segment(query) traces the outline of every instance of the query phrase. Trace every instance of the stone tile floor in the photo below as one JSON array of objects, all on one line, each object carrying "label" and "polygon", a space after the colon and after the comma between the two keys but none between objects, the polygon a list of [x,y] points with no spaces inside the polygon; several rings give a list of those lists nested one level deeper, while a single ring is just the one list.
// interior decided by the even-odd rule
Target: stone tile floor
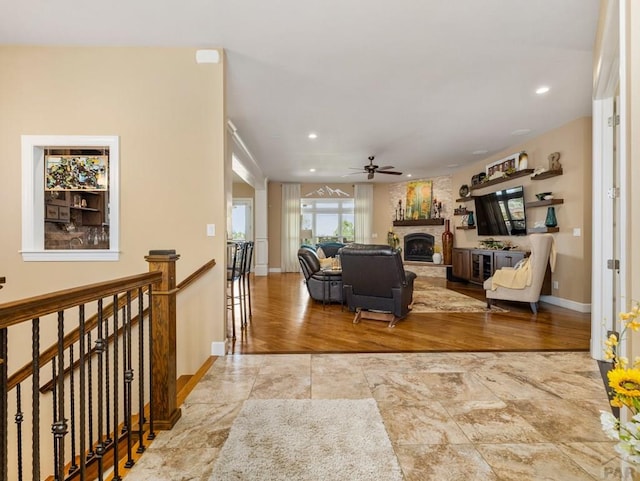
[{"label": "stone tile floor", "polygon": [[583,352],[503,352],[486,353],[239,355],[218,359],[184,403],[182,417],[172,431],[160,433],[148,450],[126,476],[127,481],[193,480],[206,481],[211,474],[216,458],[245,399],[351,399],[374,398],[377,403],[406,481],[451,480],[518,480],[621,480],[621,467],[610,440],[602,433],[598,411],[610,409],[596,362]]}]

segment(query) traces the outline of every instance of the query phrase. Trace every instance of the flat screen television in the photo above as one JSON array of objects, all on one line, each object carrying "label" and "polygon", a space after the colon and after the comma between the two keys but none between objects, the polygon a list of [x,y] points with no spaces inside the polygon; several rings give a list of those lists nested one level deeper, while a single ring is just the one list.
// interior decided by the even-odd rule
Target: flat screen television
[{"label": "flat screen television", "polygon": [[526,235],[526,221],[524,195],[523,185],[475,197],[475,210],[478,235],[498,236],[517,235]]}]

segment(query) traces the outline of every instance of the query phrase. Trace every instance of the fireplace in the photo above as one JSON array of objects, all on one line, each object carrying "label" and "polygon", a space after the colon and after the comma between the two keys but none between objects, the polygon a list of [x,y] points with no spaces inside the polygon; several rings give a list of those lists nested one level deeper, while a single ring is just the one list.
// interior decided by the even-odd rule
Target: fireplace
[{"label": "fireplace", "polygon": [[433,260],[434,236],[426,233],[416,233],[412,234],[408,234],[404,236],[404,257],[405,261],[417,261],[432,262]]}]

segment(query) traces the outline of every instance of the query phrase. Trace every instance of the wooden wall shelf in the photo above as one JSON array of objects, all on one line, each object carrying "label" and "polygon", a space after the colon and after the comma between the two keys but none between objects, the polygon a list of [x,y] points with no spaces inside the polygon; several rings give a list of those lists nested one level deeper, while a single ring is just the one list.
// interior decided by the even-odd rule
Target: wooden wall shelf
[{"label": "wooden wall shelf", "polygon": [[456,202],[467,202],[472,200],[476,197],[472,196],[466,196],[468,197],[464,197],[456,199]]},{"label": "wooden wall shelf", "polygon": [[524,203],[526,208],[537,207],[541,207],[545,206],[563,204],[565,200],[561,199],[559,199],[553,198],[555,199],[536,201]]},{"label": "wooden wall shelf", "polygon": [[534,172],[534,169],[522,169],[524,170],[517,171],[512,174],[499,178],[480,183],[480,184],[470,186],[471,191],[480,189],[512,180],[520,177],[529,176]]},{"label": "wooden wall shelf", "polygon": [[476,228],[475,224],[474,226],[456,226],[456,229],[459,230],[475,230]]},{"label": "wooden wall shelf", "polygon": [[554,233],[559,232],[559,228],[557,227],[538,227],[536,228],[531,228],[527,229],[527,234],[538,233]]},{"label": "wooden wall shelf", "polygon": [[429,219],[407,220],[399,220],[393,221],[393,226],[419,226],[432,225],[430,226],[444,225],[444,218],[435,218],[433,219]]},{"label": "wooden wall shelf", "polygon": [[541,180],[552,177],[556,176],[563,175],[563,170],[561,169],[556,169],[558,170],[553,170],[547,171],[537,175],[531,177],[532,180]]}]

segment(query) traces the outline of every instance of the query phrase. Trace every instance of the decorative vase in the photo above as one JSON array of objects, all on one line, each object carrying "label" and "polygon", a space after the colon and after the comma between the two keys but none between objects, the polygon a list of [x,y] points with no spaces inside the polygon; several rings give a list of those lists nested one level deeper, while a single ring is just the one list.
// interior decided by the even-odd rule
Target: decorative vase
[{"label": "decorative vase", "polygon": [[545,226],[550,227],[556,227],[557,225],[557,220],[555,212],[555,207],[551,206],[547,208],[547,213],[545,221]]},{"label": "decorative vase", "polygon": [[446,218],[445,223],[445,230],[442,235],[442,255],[444,264],[451,265],[452,261],[453,241],[454,237],[453,233],[450,230],[450,220]]},{"label": "decorative vase", "polygon": [[442,262],[442,254],[438,252],[434,252],[432,256],[432,260],[434,264],[441,264]]},{"label": "decorative vase", "polygon": [[468,213],[467,220],[467,226],[474,226],[475,223],[473,211],[469,211]]},{"label": "decorative vase", "polygon": [[523,170],[527,169],[528,165],[528,155],[525,151],[521,151],[519,155],[518,166],[518,170]]}]

